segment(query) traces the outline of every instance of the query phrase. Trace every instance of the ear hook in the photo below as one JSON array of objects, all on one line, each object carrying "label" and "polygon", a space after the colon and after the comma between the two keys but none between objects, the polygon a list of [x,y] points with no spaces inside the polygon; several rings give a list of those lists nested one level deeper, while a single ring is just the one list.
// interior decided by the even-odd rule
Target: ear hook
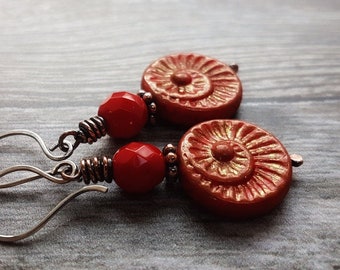
[{"label": "ear hook", "polygon": [[[44,178],[52,182],[59,184],[63,184],[67,183],[71,181],[78,180],[82,177],[80,171],[75,163],[69,160],[65,160],[58,163],[52,170],[48,171],[44,171],[36,167],[28,165],[20,165],[14,166],[1,170],[0,171],[0,178],[8,174],[18,171],[28,171],[37,174],[36,176],[29,177],[21,179],[8,183],[0,184],[0,189],[13,187],[19,185],[36,180],[40,178]],[[57,174],[61,177],[56,176]]]},{"label": "ear hook", "polygon": [[[76,140],[75,146],[74,144],[73,146],[70,141],[64,140],[59,140],[58,144],[52,148],[48,149],[45,143],[39,135],[29,130],[15,130],[0,134],[0,140],[6,138],[6,137],[15,136],[21,135],[30,137],[34,139],[39,145],[46,156],[50,159],[54,161],[60,161],[66,159],[72,155],[74,150],[78,145]],[[53,155],[53,151],[58,147],[65,153],[62,155]]]},{"label": "ear hook", "polygon": [[15,235],[0,235],[0,241],[3,242],[13,242],[24,239],[32,235],[38,231],[55,215],[66,205],[73,199],[82,194],[87,192],[94,191],[105,193],[108,191],[108,188],[104,186],[98,185],[93,185],[89,186],[86,186],[70,194],[57,204],[39,223],[31,229],[21,234]]}]

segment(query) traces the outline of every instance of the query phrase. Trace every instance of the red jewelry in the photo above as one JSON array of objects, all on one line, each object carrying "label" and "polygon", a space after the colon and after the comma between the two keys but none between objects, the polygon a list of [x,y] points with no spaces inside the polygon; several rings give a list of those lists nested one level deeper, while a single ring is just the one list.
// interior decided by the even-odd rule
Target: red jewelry
[{"label": "red jewelry", "polygon": [[238,70],[238,65],[227,65],[215,59],[201,55],[189,53],[191,54],[176,54],[163,57],[152,63],[144,72],[142,79],[142,89],[151,93],[156,103],[159,114],[161,118],[173,123],[188,126],[212,119],[227,118],[233,117],[240,104],[242,97],[242,86],[240,80],[236,74]]},{"label": "red jewelry", "polygon": [[98,111],[98,115],[105,120],[105,128],[108,134],[109,135],[114,138],[131,138],[137,135],[147,122],[148,118],[148,114],[147,107],[143,99],[136,95],[125,92],[117,92],[119,93],[114,93],[106,100],[101,104]]},{"label": "red jewelry", "polygon": [[[22,184],[42,177],[50,181],[61,184],[73,181],[82,181],[86,184],[102,182],[112,183],[113,178],[118,186],[127,192],[136,194],[150,191],[164,179],[175,180],[178,176],[184,188],[191,197],[203,206],[220,215],[230,218],[242,219],[265,214],[281,203],[289,189],[292,178],[292,166],[299,166],[304,162],[299,155],[290,155],[277,138],[257,126],[238,120],[214,119],[232,117],[239,106],[242,98],[242,85],[236,74],[238,69],[237,65],[228,66],[214,59],[196,54],[178,54],[160,58],[149,66],[144,72],[142,80],[142,90],[136,95],[126,92],[115,92],[99,106],[98,115],[79,123],[79,130],[66,131],[60,136],[57,144],[49,150],[39,135],[27,130],[19,130],[0,134],[0,139],[15,135],[23,135],[30,136],[38,142],[46,156],[52,160],[60,161],[51,171],[44,171],[32,166],[21,165],[8,168],[0,171],[0,178],[15,171],[29,171],[38,175],[4,184],[0,184],[0,188],[7,188]],[[112,157],[96,157],[81,160],[79,166],[66,158],[70,157],[80,143],[93,143],[107,133],[114,138],[130,138],[136,136],[147,122],[154,123],[157,114],[163,119],[176,124],[185,125],[195,125],[186,132],[179,142],[178,149],[169,143],[162,151],[150,144],[133,142],[120,148]],[[43,220],[30,230],[20,235],[0,235],[0,241],[15,241],[23,239],[35,233],[62,207],[75,197],[85,192],[93,191],[106,192],[107,188],[100,185],[90,185],[70,194],[53,209]],[[58,148],[64,153],[58,156],[51,153]],[[73,136],[74,142],[67,140],[68,136]]]},{"label": "red jewelry", "polygon": [[[137,95],[123,91],[114,93],[99,106],[98,115],[79,123],[79,130],[67,131],[61,134],[56,145],[49,149],[39,141],[46,155],[53,160],[62,160],[71,156],[73,152],[80,144],[85,143],[91,144],[107,134],[114,138],[121,138],[128,139],[136,136],[147,123],[156,124],[156,116],[175,124],[189,126],[203,121],[220,118],[230,118],[236,113],[242,98],[242,85],[236,74],[238,70],[238,65],[227,65],[215,59],[193,53],[187,54],[182,53],[163,57],[151,64],[144,72],[141,85],[143,90],[139,91]],[[16,132],[36,139],[35,135],[27,130],[21,130]],[[58,156],[51,153],[58,148],[64,153]],[[73,136],[73,144],[67,139]]]},{"label": "red jewelry", "polygon": [[[112,177],[120,187],[127,192],[134,193],[141,193],[148,192],[163,180],[164,176],[170,180],[179,177],[184,188],[190,196],[200,204],[218,214],[231,218],[247,218],[264,214],[276,207],[284,198],[290,186],[292,174],[292,166],[300,166],[303,162],[301,157],[297,155],[289,156],[287,151],[277,138],[266,131],[251,124],[237,120],[212,120],[196,125],[184,134],[179,143],[178,150],[171,144],[165,146],[162,152],[154,146],[149,144],[134,142],[122,147],[114,154],[112,159],[107,157],[86,159],[81,160],[79,167],[69,160],[62,161],[50,171],[46,172],[31,166],[16,166],[0,171],[0,177],[18,170],[24,170],[33,172],[53,182],[63,184],[72,181],[82,181],[86,184],[101,182],[112,182]],[[0,235],[0,241],[15,241],[28,237],[37,231],[63,206],[73,198],[85,192],[92,191],[107,192],[106,186],[90,185],[71,194],[67,197],[51,211],[47,217],[31,230],[23,234],[14,236]],[[38,179],[38,177],[32,177],[1,185],[0,188],[7,188]]]},{"label": "red jewelry", "polygon": [[219,214],[234,218],[246,218],[265,214],[280,204],[290,187],[292,176],[292,165],[297,166],[302,165],[302,157],[290,156],[278,139],[268,132],[252,124],[237,120],[212,120],[192,127],[181,139],[178,146],[178,150],[180,178],[185,189],[197,202]]},{"label": "red jewelry", "polygon": [[118,150],[115,154],[113,158],[114,169],[113,172],[113,177],[118,186],[124,190],[131,193],[144,193],[150,191],[164,179],[165,175],[165,161],[161,151],[153,145],[143,143],[133,142]]}]

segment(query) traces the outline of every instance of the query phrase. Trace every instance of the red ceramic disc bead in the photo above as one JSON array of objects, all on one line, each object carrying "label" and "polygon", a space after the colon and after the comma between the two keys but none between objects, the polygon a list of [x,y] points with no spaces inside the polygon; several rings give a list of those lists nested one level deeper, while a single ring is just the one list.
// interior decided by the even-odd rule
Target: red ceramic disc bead
[{"label": "red ceramic disc bead", "polygon": [[188,126],[204,121],[221,118],[229,118],[233,117],[240,104],[242,97],[242,86],[241,82],[233,68],[215,59],[201,55],[192,53],[188,54],[182,53],[180,54],[168,55],[157,60],[147,67],[143,74],[141,86],[146,91],[152,93],[153,98],[157,105],[157,112],[161,118],[173,123]]},{"label": "red ceramic disc bead", "polygon": [[268,132],[252,124],[236,120],[211,120],[192,127],[181,139],[178,146],[178,154],[180,167],[180,179],[187,192],[199,203],[217,213],[232,218],[247,218],[265,214],[281,203],[289,189],[292,178],[292,168],[290,156],[278,139]]},{"label": "red ceramic disc bead", "polygon": [[113,157],[113,171],[114,179],[118,186],[128,193],[144,193],[151,190],[162,181],[165,175],[165,162],[161,151],[153,145],[136,142],[132,142],[118,150]]},{"label": "red ceramic disc bead", "polygon": [[148,115],[147,108],[145,102],[137,95],[126,92],[115,92],[99,106],[98,115],[104,118],[105,122],[105,126],[108,134],[114,138],[130,138],[136,136],[144,126],[146,124]]}]

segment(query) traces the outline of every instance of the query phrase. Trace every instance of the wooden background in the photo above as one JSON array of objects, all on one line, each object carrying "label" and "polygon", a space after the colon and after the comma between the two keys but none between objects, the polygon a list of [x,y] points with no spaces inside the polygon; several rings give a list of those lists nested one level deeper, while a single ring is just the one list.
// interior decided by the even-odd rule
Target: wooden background
[{"label": "wooden background", "polygon": [[[143,1],[139,0],[99,1],[82,0],[40,1],[36,0],[16,1],[0,0],[0,132],[24,128],[38,132],[51,146],[63,131],[77,128],[78,122],[96,114],[98,105],[113,91],[124,90],[135,92],[139,89],[142,72],[149,63],[159,57],[175,52],[195,52],[211,56],[227,63],[237,62],[240,67],[239,75],[244,85],[244,99],[236,117],[254,123],[276,135],[291,153],[295,152],[304,156],[305,164],[294,170],[294,182],[283,204],[269,215],[246,222],[233,222],[219,219],[199,208],[176,186],[161,185],[150,195],[139,198],[127,197],[111,184],[109,194],[94,193],[83,195],[69,205],[41,231],[31,238],[16,244],[0,244],[0,269],[243,269],[340,269],[340,139],[340,2],[336,0],[240,1],[183,1],[175,0]],[[16,233],[28,229],[62,198],[79,187],[77,183],[60,186],[42,180],[13,189],[0,191],[0,233]],[[24,137],[3,139],[0,143],[0,169],[17,164],[31,164],[48,170],[54,163],[46,159],[33,141]],[[160,147],[169,142],[176,143],[185,130],[171,126],[161,126],[151,130],[144,130],[136,140],[150,142]],[[84,156],[111,154],[122,143],[105,138],[93,146],[82,145],[71,159],[75,161]]]}]

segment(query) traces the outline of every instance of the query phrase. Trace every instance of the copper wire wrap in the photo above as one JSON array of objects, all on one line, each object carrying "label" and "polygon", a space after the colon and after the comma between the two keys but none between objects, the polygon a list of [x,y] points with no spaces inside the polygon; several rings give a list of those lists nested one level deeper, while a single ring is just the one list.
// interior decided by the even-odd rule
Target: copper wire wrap
[{"label": "copper wire wrap", "polygon": [[163,149],[162,152],[165,159],[166,167],[166,180],[174,182],[177,181],[178,177],[178,160],[176,152],[177,151],[176,147],[171,144],[167,144]]},{"label": "copper wire wrap", "polygon": [[112,159],[104,156],[99,158],[98,157],[94,157],[89,159],[82,159],[80,162],[80,168],[81,176],[78,181],[80,182],[82,181],[86,184],[90,184],[91,182],[95,184],[98,182],[104,182],[111,183],[113,178],[113,170]]},{"label": "copper wire wrap", "polygon": [[155,102],[154,102],[152,94],[143,90],[139,90],[138,94],[137,95],[141,97],[145,103],[147,107],[148,111],[149,118],[148,121],[149,124],[154,125],[156,124],[156,119],[157,107]]},{"label": "copper wire wrap", "polygon": [[78,136],[81,138],[81,142],[91,144],[106,135],[105,123],[103,118],[99,116],[94,116],[87,120],[86,120],[79,122],[79,129],[80,131]]},{"label": "copper wire wrap", "polygon": [[[64,152],[68,152],[67,157],[71,156],[74,150],[82,143],[86,143],[91,144],[95,142],[100,138],[106,135],[105,122],[103,118],[99,116],[94,116],[87,120],[79,122],[79,131],[73,130],[67,131],[61,134],[58,140],[58,142],[54,147],[50,148],[50,151],[54,151],[57,147]],[[70,143],[66,138],[72,135],[75,141],[71,146]]]}]

